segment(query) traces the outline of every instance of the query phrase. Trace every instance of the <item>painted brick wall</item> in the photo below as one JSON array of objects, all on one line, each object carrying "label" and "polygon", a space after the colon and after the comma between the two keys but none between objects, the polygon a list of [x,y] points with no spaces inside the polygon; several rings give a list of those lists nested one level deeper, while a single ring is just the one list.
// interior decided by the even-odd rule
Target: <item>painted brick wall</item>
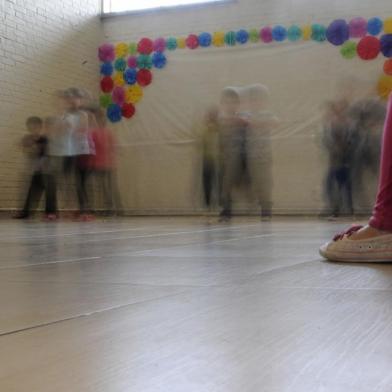
[{"label": "painted brick wall", "polygon": [[53,94],[55,90],[71,86],[81,86],[96,94],[97,92],[98,80],[96,49],[101,40],[102,28],[99,17],[100,7],[100,0],[0,0],[0,189],[0,209],[17,208],[20,204],[21,175],[24,167],[22,155],[17,146],[18,142],[23,134],[25,119],[31,115],[45,116],[55,113],[55,100]]}]

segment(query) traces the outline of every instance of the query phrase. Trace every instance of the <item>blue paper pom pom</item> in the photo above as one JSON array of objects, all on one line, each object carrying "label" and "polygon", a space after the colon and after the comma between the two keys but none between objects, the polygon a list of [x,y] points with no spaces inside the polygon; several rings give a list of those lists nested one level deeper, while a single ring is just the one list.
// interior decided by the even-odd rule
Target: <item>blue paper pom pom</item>
[{"label": "blue paper pom pom", "polygon": [[177,47],[177,39],[173,37],[171,37],[166,40],[166,46],[168,50],[175,50]]},{"label": "blue paper pom pom", "polygon": [[126,62],[123,58],[119,58],[115,61],[114,68],[117,70],[115,71],[124,72],[126,68]]},{"label": "blue paper pom pom", "polygon": [[287,36],[287,31],[285,27],[279,25],[272,28],[272,36],[274,40],[280,42],[285,40]]},{"label": "blue paper pom pom", "polygon": [[249,39],[249,35],[248,31],[242,29],[236,32],[236,41],[241,44],[245,44],[248,40]]},{"label": "blue paper pom pom", "polygon": [[102,64],[100,70],[101,74],[105,76],[110,76],[112,75],[114,70],[113,66],[111,62],[106,62]]},{"label": "blue paper pom pom", "polygon": [[116,104],[110,104],[107,109],[107,116],[111,122],[118,122],[121,120],[122,116],[122,110],[120,106]]},{"label": "blue paper pom pom", "polygon": [[346,21],[342,19],[340,19],[333,21],[328,27],[326,32],[326,36],[329,42],[337,46],[341,45],[349,39],[350,33],[349,26]]},{"label": "blue paper pom pom", "polygon": [[367,29],[369,34],[376,36],[376,35],[380,34],[383,28],[383,22],[380,18],[376,17],[372,18],[371,17],[368,21]]},{"label": "blue paper pom pom", "polygon": [[381,51],[385,57],[390,58],[392,58],[392,34],[384,34],[386,35],[381,36],[380,41],[381,47]]},{"label": "blue paper pom pom", "polygon": [[152,57],[152,61],[153,65],[157,68],[163,68],[166,64],[167,60],[165,55],[161,52],[155,52]]},{"label": "blue paper pom pom", "polygon": [[296,25],[291,25],[293,26],[290,26],[287,32],[288,40],[292,42],[299,40],[302,36],[302,31],[300,27]]},{"label": "blue paper pom pom", "polygon": [[206,32],[204,32],[200,34],[198,38],[199,40],[199,45],[202,47],[208,47],[210,46],[212,41],[212,37],[210,33]]},{"label": "blue paper pom pom", "polygon": [[137,77],[137,70],[134,68],[128,68],[124,73],[124,79],[127,83],[131,85],[136,83]]}]

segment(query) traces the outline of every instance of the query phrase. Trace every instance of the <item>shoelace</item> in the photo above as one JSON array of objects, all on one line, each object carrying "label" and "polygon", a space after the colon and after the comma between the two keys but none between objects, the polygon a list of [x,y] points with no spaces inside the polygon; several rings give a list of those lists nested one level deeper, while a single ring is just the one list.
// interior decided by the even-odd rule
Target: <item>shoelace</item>
[{"label": "shoelace", "polygon": [[338,234],[333,237],[333,241],[338,241],[342,239],[346,236],[349,237],[356,232],[360,230],[363,226],[361,225],[352,225],[351,227],[342,232]]}]

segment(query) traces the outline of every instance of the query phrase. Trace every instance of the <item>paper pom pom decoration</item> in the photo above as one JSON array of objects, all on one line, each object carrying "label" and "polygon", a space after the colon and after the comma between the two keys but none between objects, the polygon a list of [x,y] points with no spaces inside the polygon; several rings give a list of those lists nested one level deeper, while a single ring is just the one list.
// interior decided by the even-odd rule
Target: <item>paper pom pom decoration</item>
[{"label": "paper pom pom decoration", "polygon": [[178,38],[177,41],[177,46],[179,49],[183,49],[186,48],[186,39],[181,37],[182,38]]},{"label": "paper pom pom decoration", "polygon": [[148,55],[139,55],[137,59],[137,64],[138,68],[143,69],[151,69],[152,65],[152,61],[150,56]]},{"label": "paper pom pom decoration", "polygon": [[275,41],[280,42],[284,41],[286,39],[287,35],[287,31],[285,28],[285,27],[278,25],[279,26],[274,26],[272,30],[272,36]]},{"label": "paper pom pom decoration", "polygon": [[353,41],[347,41],[341,48],[340,52],[343,57],[347,59],[351,59],[357,56],[357,43]]},{"label": "paper pom pom decoration", "polygon": [[130,43],[128,47],[128,53],[131,55],[136,55],[137,53],[137,44],[135,43]]},{"label": "paper pom pom decoration", "polygon": [[186,46],[190,49],[196,49],[199,45],[198,36],[194,34],[190,34],[186,39]]},{"label": "paper pom pom decoration", "polygon": [[212,42],[214,46],[219,47],[223,46],[225,42],[225,33],[223,32],[215,32],[213,35]]},{"label": "paper pom pom decoration", "polygon": [[373,36],[366,36],[360,40],[357,46],[357,52],[359,57],[364,60],[370,60],[374,59],[379,55],[380,51],[380,43],[379,39]]},{"label": "paper pom pom decoration", "polygon": [[126,89],[125,94],[125,98],[127,103],[131,103],[135,104],[139,102],[142,99],[143,95],[143,89],[138,85],[136,84]]},{"label": "paper pom pom decoration", "polygon": [[166,48],[166,42],[164,38],[157,38],[153,43],[153,51],[159,52],[163,52]]},{"label": "paper pom pom decoration", "polygon": [[103,44],[99,47],[98,54],[99,59],[103,62],[112,62],[115,58],[115,53],[114,46],[111,44],[106,43],[104,44]]},{"label": "paper pom pom decoration", "polygon": [[120,106],[116,104],[110,104],[107,108],[107,116],[111,122],[115,123],[120,121],[122,117],[122,110]]},{"label": "paper pom pom decoration", "polygon": [[129,84],[132,85],[136,83],[136,80],[137,72],[135,68],[128,68],[124,73],[124,79],[128,85]]},{"label": "paper pom pom decoration", "polygon": [[312,35],[312,26],[308,25],[304,26],[302,28],[303,39],[306,40],[310,40]]},{"label": "paper pom pom decoration", "polygon": [[226,33],[224,39],[225,43],[230,46],[234,46],[236,43],[236,33],[234,31],[230,31]]},{"label": "paper pom pom decoration", "polygon": [[147,38],[142,38],[139,42],[137,46],[137,49],[140,54],[144,54],[149,55],[153,50],[153,43],[151,39]]},{"label": "paper pom pom decoration", "polygon": [[166,42],[166,46],[168,50],[175,50],[177,47],[177,39],[173,37],[169,37],[171,38],[168,38]]},{"label": "paper pom pom decoration", "polygon": [[376,17],[369,19],[368,22],[367,29],[368,33],[375,36],[380,34],[383,28],[383,22],[380,18]]},{"label": "paper pom pom decoration", "polygon": [[105,76],[110,76],[112,75],[114,70],[113,66],[111,62],[106,62],[101,64],[100,73]]},{"label": "paper pom pom decoration", "polygon": [[318,24],[313,24],[312,27],[312,32],[311,36],[312,40],[319,42],[322,42],[326,40],[326,30],[325,26]]},{"label": "paper pom pom decoration", "polygon": [[125,43],[120,43],[115,46],[115,51],[116,57],[124,57],[128,54],[129,48],[129,46]]},{"label": "paper pom pom decoration", "polygon": [[383,69],[385,74],[388,75],[392,76],[392,58],[387,60],[386,60],[384,64]]},{"label": "paper pom pom decoration", "polygon": [[326,33],[327,40],[332,44],[338,46],[342,45],[345,42],[349,39],[350,32],[349,31],[349,27],[346,21],[342,19],[340,19],[333,21],[328,27]]},{"label": "paper pom pom decoration", "polygon": [[382,52],[384,56],[389,58],[392,57],[392,34],[388,34],[381,36],[380,40],[381,46],[381,52]]},{"label": "paper pom pom decoration", "polygon": [[383,28],[384,26],[384,33],[388,34],[392,34],[392,17],[388,17],[390,18],[386,18],[384,21]]},{"label": "paper pom pom decoration", "polygon": [[287,31],[287,36],[289,41],[294,42],[298,40],[302,37],[302,31],[300,27],[295,25],[291,25]]},{"label": "paper pom pom decoration", "polygon": [[134,116],[136,110],[135,109],[134,105],[131,103],[124,103],[122,106],[122,116],[128,119]]},{"label": "paper pom pom decoration", "polygon": [[113,102],[121,106],[125,101],[125,92],[123,88],[121,87],[115,87],[112,93],[112,98]]},{"label": "paper pom pom decoration", "polygon": [[121,72],[125,71],[127,63],[126,62],[123,58],[119,58],[115,61],[114,66],[115,70],[119,72]]},{"label": "paper pom pom decoration", "polygon": [[349,29],[350,37],[353,38],[361,38],[365,36],[367,32],[367,20],[363,18],[360,17],[352,19],[349,23]]},{"label": "paper pom pom decoration", "polygon": [[128,58],[127,63],[128,67],[132,68],[136,68],[137,66],[137,58],[136,56],[132,56]]},{"label": "paper pom pom decoration", "polygon": [[236,32],[236,41],[240,44],[245,44],[249,39],[249,34],[246,30],[242,29]]},{"label": "paper pom pom decoration", "polygon": [[379,80],[377,88],[379,96],[384,99],[388,99],[388,98],[392,92],[392,76],[384,75],[382,75]]},{"label": "paper pom pom decoration", "polygon": [[106,94],[102,94],[99,99],[101,107],[106,108],[112,103],[112,99],[111,95]]},{"label": "paper pom pom decoration", "polygon": [[269,43],[272,42],[273,39],[272,34],[272,29],[269,27],[265,27],[260,30],[260,37],[261,41],[265,43]]},{"label": "paper pom pom decoration", "polygon": [[159,52],[155,52],[152,57],[152,62],[154,66],[155,67],[160,69],[164,67],[165,67],[167,61],[166,57],[163,53]]},{"label": "paper pom pom decoration", "polygon": [[210,33],[206,32],[204,32],[200,34],[198,38],[199,44],[202,47],[208,47],[210,46],[212,41],[212,37]]},{"label": "paper pom pom decoration", "polygon": [[249,38],[250,42],[255,43],[259,42],[260,38],[259,31],[256,29],[251,29],[249,32]]},{"label": "paper pom pom decoration", "polygon": [[115,86],[120,86],[120,87],[125,85],[125,82],[124,77],[122,72],[117,72],[113,77],[113,81]]},{"label": "paper pom pom decoration", "polygon": [[141,87],[148,86],[152,81],[152,73],[147,69],[142,69],[137,72],[137,82]]},{"label": "paper pom pom decoration", "polygon": [[113,79],[109,76],[104,76],[106,77],[102,78],[100,83],[101,89],[104,93],[109,93],[113,90],[114,86],[114,84]]}]

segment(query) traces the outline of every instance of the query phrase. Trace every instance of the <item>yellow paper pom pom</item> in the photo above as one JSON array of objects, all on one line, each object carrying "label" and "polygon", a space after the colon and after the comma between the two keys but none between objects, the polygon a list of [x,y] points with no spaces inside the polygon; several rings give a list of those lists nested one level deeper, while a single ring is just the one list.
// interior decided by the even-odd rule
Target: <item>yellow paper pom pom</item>
[{"label": "yellow paper pom pom", "polygon": [[302,27],[302,31],[303,39],[305,40],[309,40],[311,38],[312,32],[312,27],[309,25],[307,25]]},{"label": "yellow paper pom pom", "polygon": [[186,46],[186,39],[184,38],[178,38],[177,41],[177,47],[181,49],[184,49]]},{"label": "yellow paper pom pom", "polygon": [[387,34],[392,34],[392,17],[390,17],[384,20],[384,32]]},{"label": "yellow paper pom pom", "polygon": [[115,51],[116,57],[124,57],[127,55],[129,47],[126,43],[120,43],[115,46]]},{"label": "yellow paper pom pom", "polygon": [[389,96],[392,92],[392,76],[384,75],[382,75],[379,80],[377,88],[379,96],[384,99],[388,99]]},{"label": "yellow paper pom pom", "polygon": [[213,45],[219,47],[223,46],[225,42],[224,37],[225,39],[225,33],[220,31],[221,32],[216,32],[213,34],[212,41]]},{"label": "yellow paper pom pom", "polygon": [[114,76],[113,77],[114,85],[119,87],[124,86],[125,82],[124,80],[123,73],[121,72],[116,72]]},{"label": "yellow paper pom pom", "polygon": [[142,99],[143,95],[143,89],[137,84],[135,84],[126,89],[125,94],[125,99],[127,103],[131,103],[134,104],[138,102]]}]

